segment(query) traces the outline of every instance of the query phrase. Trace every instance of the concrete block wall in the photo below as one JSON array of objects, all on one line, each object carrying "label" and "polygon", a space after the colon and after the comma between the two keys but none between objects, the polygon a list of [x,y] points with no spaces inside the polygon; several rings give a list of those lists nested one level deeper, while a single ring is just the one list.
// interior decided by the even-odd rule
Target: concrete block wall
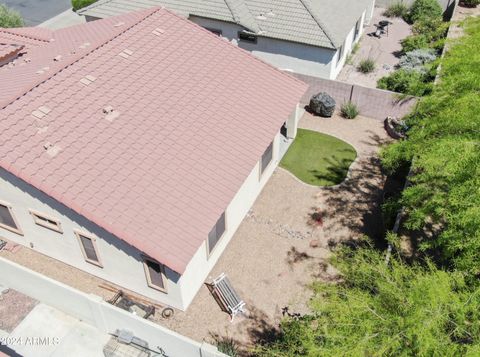
[{"label": "concrete block wall", "polygon": [[118,329],[129,330],[137,337],[148,342],[150,348],[154,350],[159,347],[170,357],[228,357],[224,354],[220,353],[216,347],[204,342],[199,343],[157,324],[139,317],[105,302],[100,297],[90,294],[86,294],[10,261],[0,256],[0,284],[20,292],[57,309],[67,314],[93,326],[103,332],[111,334]]},{"label": "concrete block wall", "polygon": [[332,96],[337,102],[337,110],[344,103],[350,101],[354,103],[358,106],[361,115],[379,120],[384,120],[387,116],[402,117],[410,113],[417,101],[416,97],[409,97],[401,99],[400,95],[396,93],[380,89],[364,87],[343,82],[302,75],[298,74],[293,74],[299,79],[309,84],[309,88],[301,100],[302,104],[307,105],[313,95],[321,92],[325,92]]}]

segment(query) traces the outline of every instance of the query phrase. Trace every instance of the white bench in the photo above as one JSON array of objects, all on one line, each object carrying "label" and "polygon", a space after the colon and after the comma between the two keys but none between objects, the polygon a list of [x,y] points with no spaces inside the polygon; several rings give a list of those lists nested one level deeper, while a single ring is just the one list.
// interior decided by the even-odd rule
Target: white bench
[{"label": "white bench", "polygon": [[218,301],[222,304],[224,309],[229,313],[231,317],[231,321],[233,321],[235,316],[239,313],[245,313],[245,302],[241,300],[225,273],[222,273],[218,278],[214,279],[211,285],[212,287],[212,292],[216,297]]}]

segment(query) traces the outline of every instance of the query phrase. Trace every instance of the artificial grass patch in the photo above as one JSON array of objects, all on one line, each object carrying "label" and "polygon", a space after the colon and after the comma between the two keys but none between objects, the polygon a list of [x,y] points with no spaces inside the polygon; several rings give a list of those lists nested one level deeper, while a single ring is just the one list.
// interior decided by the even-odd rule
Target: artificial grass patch
[{"label": "artificial grass patch", "polygon": [[295,140],[292,144],[280,163],[281,167],[289,171],[299,179],[308,184],[318,186],[331,186],[341,183],[346,177],[349,167],[355,159],[357,154],[354,148],[349,144],[341,140],[331,136],[313,131],[303,129],[299,129]]}]

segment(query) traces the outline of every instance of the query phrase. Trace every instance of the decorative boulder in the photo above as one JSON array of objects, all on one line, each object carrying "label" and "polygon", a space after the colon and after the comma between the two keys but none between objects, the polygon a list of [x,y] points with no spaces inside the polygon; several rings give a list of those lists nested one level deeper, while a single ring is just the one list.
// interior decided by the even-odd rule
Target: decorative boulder
[{"label": "decorative boulder", "polygon": [[322,92],[315,95],[311,98],[309,107],[312,112],[313,113],[323,117],[332,117],[335,109],[336,103],[334,99],[331,96],[324,92]]}]

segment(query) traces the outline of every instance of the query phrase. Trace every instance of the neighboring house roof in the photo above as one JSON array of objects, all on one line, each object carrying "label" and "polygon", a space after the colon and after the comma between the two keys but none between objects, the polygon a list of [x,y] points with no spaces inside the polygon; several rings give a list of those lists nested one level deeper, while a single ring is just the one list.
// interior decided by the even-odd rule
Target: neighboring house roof
[{"label": "neighboring house roof", "polygon": [[16,59],[14,65],[0,67],[0,131],[3,135],[0,150],[0,166],[177,272],[182,273],[222,213],[227,207],[305,91],[306,85],[196,25],[165,10],[157,8],[53,31],[51,40]]},{"label": "neighboring house roof", "polygon": [[90,6],[78,11],[79,14],[101,18],[117,15],[126,12],[154,6],[163,6],[185,16],[190,15],[236,23],[248,30],[261,36],[334,49],[340,47],[353,27],[367,7],[372,4],[373,0],[228,0],[100,0]]}]

